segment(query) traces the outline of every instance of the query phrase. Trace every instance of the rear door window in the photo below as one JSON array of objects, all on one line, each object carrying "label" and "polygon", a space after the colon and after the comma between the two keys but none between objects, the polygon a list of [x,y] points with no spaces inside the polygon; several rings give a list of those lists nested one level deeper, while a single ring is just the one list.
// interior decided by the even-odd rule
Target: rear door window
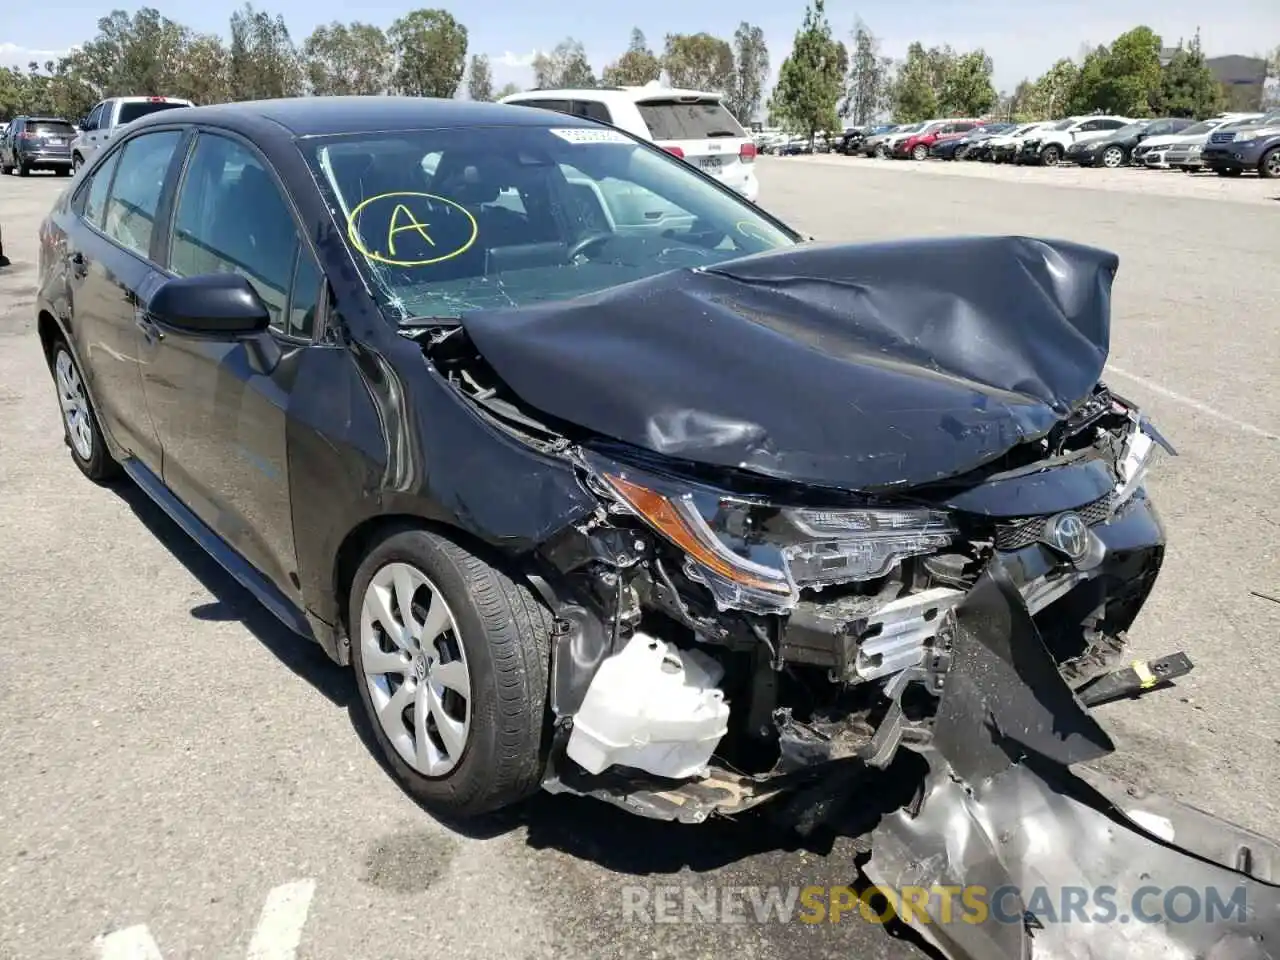
[{"label": "rear door window", "polygon": [[169,166],[183,133],[176,129],[142,135],[129,141],[124,148],[106,206],[104,233],[122,246],[148,258],[156,215]]},{"label": "rear door window", "polygon": [[677,99],[663,99],[638,102],[637,107],[653,141],[685,140],[700,140],[716,138],[746,138],[746,132],[718,99],[683,100]]}]

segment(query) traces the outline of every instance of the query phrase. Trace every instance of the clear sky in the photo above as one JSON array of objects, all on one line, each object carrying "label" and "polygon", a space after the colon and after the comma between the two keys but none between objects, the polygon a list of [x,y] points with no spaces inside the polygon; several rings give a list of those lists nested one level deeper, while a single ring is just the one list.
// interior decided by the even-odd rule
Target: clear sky
[{"label": "clear sky", "polygon": [[[1036,76],[1060,56],[1076,57],[1084,44],[1105,43],[1136,24],[1150,25],[1170,46],[1199,28],[1208,55],[1257,55],[1280,44],[1280,0],[1234,0],[1220,4],[1198,0],[847,0],[828,0],[827,12],[837,35],[847,38],[859,16],[883,41],[883,53],[898,58],[912,40],[966,49],[982,45],[994,59],[996,88],[1009,90],[1023,77]],[[548,49],[568,35],[583,42],[597,71],[624,50],[631,27],[639,26],[659,53],[664,33],[706,31],[729,38],[741,19],[761,26],[768,41],[774,75],[786,55],[804,12],[805,0],[739,0],[735,3],[691,3],[686,0],[648,0],[639,4],[607,0],[586,4],[501,0],[471,0],[443,4],[470,30],[470,53],[487,53],[493,62],[496,85],[533,82],[528,65],[537,49]],[[33,50],[40,61],[96,34],[96,19],[118,4],[100,0],[14,0],[0,4],[0,64],[25,64]],[[336,0],[276,0],[254,6],[283,14],[297,43],[322,21],[360,19],[385,27],[413,4],[372,2],[357,5]],[[158,0],[154,4],[164,14],[195,29],[226,34],[234,0]]]}]

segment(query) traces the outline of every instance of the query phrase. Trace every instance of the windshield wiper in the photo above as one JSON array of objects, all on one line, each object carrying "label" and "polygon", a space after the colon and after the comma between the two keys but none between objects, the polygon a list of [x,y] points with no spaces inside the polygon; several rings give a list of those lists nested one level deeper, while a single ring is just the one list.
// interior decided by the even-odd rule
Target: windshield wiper
[{"label": "windshield wiper", "polygon": [[727,137],[735,137],[739,135],[736,132],[728,130],[712,130],[714,131],[709,131],[704,135],[708,138]]}]

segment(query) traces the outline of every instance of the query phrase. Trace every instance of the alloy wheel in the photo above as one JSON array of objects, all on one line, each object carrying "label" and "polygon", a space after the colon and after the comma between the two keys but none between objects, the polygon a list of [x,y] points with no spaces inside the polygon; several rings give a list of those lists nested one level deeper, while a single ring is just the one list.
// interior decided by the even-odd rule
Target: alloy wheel
[{"label": "alloy wheel", "polygon": [[1273,149],[1264,158],[1262,166],[1262,172],[1265,177],[1272,178],[1280,178],[1280,149]]},{"label": "alloy wheel", "polygon": [[383,566],[374,575],[363,597],[360,628],[361,662],[370,697],[384,733],[404,762],[423,776],[438,777],[453,771],[465,749],[470,729],[472,695],[469,670],[457,623],[442,594],[424,573],[411,564],[396,562]]},{"label": "alloy wheel", "polygon": [[65,427],[71,443],[78,457],[83,461],[89,461],[93,455],[93,431],[88,402],[82,381],[68,351],[60,348],[55,359],[55,377]]},{"label": "alloy wheel", "polygon": [[1123,157],[1123,153],[1121,149],[1117,147],[1111,147],[1106,150],[1103,155],[1103,162],[1106,167],[1111,168],[1118,168],[1121,164]]}]

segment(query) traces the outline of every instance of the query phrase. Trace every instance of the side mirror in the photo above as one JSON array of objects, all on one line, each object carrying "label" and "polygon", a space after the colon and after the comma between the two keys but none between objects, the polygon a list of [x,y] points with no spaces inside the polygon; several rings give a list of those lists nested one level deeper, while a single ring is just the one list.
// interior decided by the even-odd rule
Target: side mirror
[{"label": "side mirror", "polygon": [[148,305],[148,312],[160,323],[182,332],[219,339],[237,339],[266,331],[270,324],[270,314],[249,281],[238,274],[221,273],[170,279],[157,288]]}]

